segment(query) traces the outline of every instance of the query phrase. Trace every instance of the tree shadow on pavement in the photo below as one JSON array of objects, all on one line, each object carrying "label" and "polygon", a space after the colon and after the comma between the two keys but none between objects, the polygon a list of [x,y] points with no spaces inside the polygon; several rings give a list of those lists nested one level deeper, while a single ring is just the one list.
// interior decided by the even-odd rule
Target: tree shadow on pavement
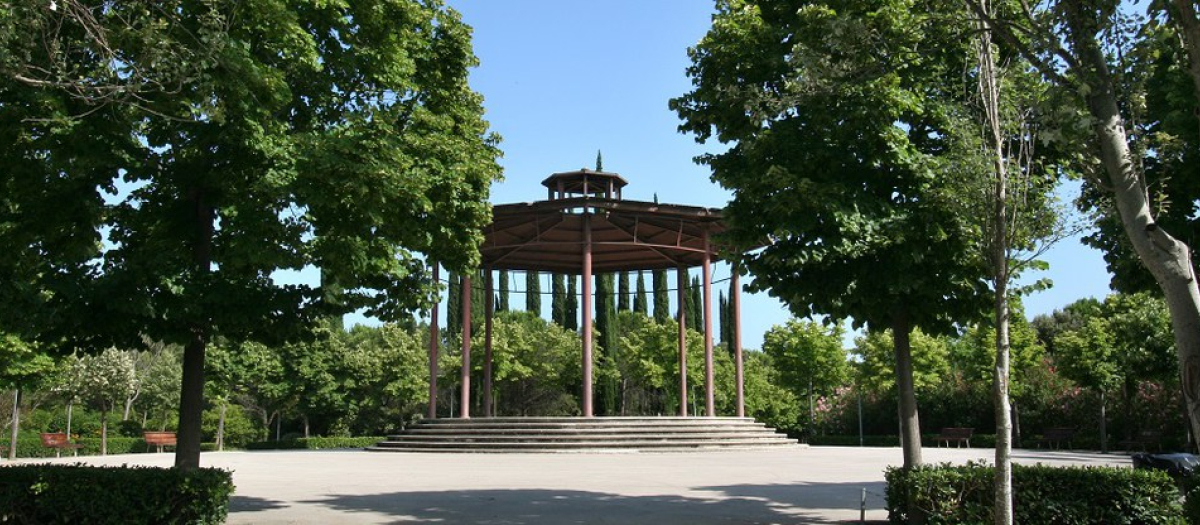
[{"label": "tree shadow on pavement", "polygon": [[[420,523],[424,522],[503,525],[618,524],[691,525],[722,524],[809,524],[858,523],[859,498],[863,484],[817,483],[803,483],[791,485],[736,485],[725,487],[696,488],[697,494],[688,496],[672,495],[637,496],[572,490],[534,489],[501,489],[424,492],[401,492],[353,495],[335,495],[298,503],[325,507],[345,514],[364,513],[392,518],[392,523]],[[820,495],[854,494],[831,501]],[[847,510],[853,511],[853,520],[846,518]],[[877,511],[882,507],[880,503],[873,508]],[[853,506],[845,505],[853,499]]]},{"label": "tree shadow on pavement", "polygon": [[229,509],[230,513],[241,512],[254,512],[272,510],[284,508],[289,506],[286,502],[262,498],[245,496],[234,495],[230,497]]}]

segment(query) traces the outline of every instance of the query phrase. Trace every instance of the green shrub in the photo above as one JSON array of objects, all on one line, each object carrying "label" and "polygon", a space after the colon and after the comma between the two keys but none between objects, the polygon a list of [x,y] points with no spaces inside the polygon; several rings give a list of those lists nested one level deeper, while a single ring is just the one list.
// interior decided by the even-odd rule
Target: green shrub
[{"label": "green shrub", "polygon": [[0,522],[101,524],[116,523],[183,523],[220,524],[227,516],[229,498],[234,488],[230,471],[215,469],[201,469],[185,472],[179,470],[150,467],[98,467],[79,465],[41,465],[0,466]]},{"label": "green shrub", "polygon": [[[227,407],[224,428],[224,448],[242,448],[251,443],[263,440],[267,434],[256,421],[249,416],[244,408],[239,405],[232,404]],[[217,429],[220,417],[218,408],[210,408],[203,413],[202,425],[203,439],[209,442],[215,442]]]},{"label": "green shrub", "polygon": [[368,447],[386,439],[378,436],[369,436],[365,437],[322,437],[300,438],[277,441],[270,441],[251,443],[245,447],[250,450],[282,450],[305,449],[311,450],[324,449],[359,449]]},{"label": "green shrub", "polygon": [[[1095,524],[1113,525],[1128,524],[1185,524],[1177,487],[1165,472],[1106,467],[1062,467],[1013,465],[1014,523]],[[992,522],[994,468],[980,463],[971,463],[963,466],[948,465],[922,466],[909,471],[894,467],[886,471],[886,495],[889,518],[893,523],[906,523],[915,512],[923,513],[926,524],[984,524]]]}]

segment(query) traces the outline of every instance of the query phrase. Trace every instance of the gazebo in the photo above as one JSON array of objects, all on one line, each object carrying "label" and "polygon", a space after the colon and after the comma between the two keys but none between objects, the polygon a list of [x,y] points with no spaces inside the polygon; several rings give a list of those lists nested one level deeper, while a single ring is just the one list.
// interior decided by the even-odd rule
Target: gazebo
[{"label": "gazebo", "polygon": [[[712,265],[717,256],[710,237],[727,229],[720,209],[621,199],[627,181],[616,173],[583,169],[553,174],[541,183],[547,190],[547,200],[493,206],[493,223],[487,227],[481,249],[485,291],[483,393],[484,417],[492,417],[492,320],[494,312],[492,274],[494,270],[540,271],[582,276],[582,416],[593,417],[593,392],[592,275],[599,273],[668,269],[677,269],[679,305],[684,303],[689,268],[702,268],[705,374],[705,417],[715,417],[713,367],[712,308]],[[470,419],[471,325],[471,279],[464,276],[462,284],[462,367],[459,418]],[[745,417],[738,273],[734,270],[730,305],[735,317],[733,345],[736,380],[736,417]],[[436,419],[438,362],[437,305],[433,306],[429,358],[430,385],[428,419]],[[677,309],[680,374],[680,417],[688,417],[685,336],[687,329],[682,307]]]}]

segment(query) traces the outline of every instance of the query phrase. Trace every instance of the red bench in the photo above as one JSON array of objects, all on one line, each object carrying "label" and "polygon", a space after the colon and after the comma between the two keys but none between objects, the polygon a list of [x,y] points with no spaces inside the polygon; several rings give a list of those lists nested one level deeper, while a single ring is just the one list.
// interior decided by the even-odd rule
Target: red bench
[{"label": "red bench", "polygon": [[169,431],[144,431],[144,440],[147,445],[147,451],[152,446],[157,447],[157,452],[163,452],[163,446],[169,446],[174,447],[177,443],[176,433]]},{"label": "red bench", "polygon": [[53,448],[56,452],[56,457],[61,457],[61,451],[65,449],[69,449],[76,453],[79,449],[83,448],[83,444],[77,444],[71,443],[67,434],[63,433],[40,433],[42,445],[47,448]]}]

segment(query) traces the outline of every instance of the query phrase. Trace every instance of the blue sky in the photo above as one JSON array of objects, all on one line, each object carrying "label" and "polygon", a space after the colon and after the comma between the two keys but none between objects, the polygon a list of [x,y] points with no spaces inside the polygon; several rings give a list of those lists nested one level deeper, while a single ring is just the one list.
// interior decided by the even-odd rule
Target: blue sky
[{"label": "blue sky", "polygon": [[[693,157],[719,145],[697,145],[691,136],[677,133],[678,119],[667,107],[667,100],[689,91],[687,48],[699,41],[709,28],[712,4],[704,0],[621,0],[598,2],[535,0],[448,0],[474,30],[474,49],[482,64],[471,73],[471,86],[485,97],[486,116],[494,130],[502,136],[504,179],[492,187],[492,203],[536,201],[546,196],[539,182],[553,172],[593,167],[597,151],[602,151],[605,171],[618,172],[630,182],[623,196],[636,200],[652,200],[656,194],[661,202],[722,207],[731,195],[710,180],[708,168],[694,164]],[[1052,268],[1038,277],[1052,278],[1055,287],[1026,299],[1027,315],[1049,312],[1081,297],[1102,297],[1108,293],[1108,279],[1100,253],[1068,238],[1044,257]],[[770,326],[785,323],[790,315],[779,302],[764,295],[744,295],[743,345],[757,349]],[[728,267],[717,267],[714,280],[729,277]],[[524,300],[514,295],[515,305]]]}]

